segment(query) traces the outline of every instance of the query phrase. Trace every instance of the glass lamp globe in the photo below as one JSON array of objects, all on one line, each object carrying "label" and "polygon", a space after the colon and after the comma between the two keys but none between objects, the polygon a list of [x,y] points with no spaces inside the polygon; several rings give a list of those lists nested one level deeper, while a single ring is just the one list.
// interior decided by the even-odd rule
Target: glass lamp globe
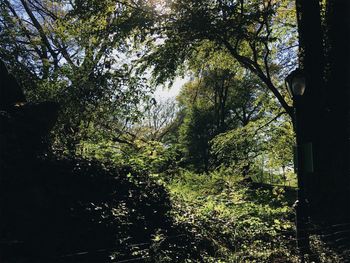
[{"label": "glass lamp globe", "polygon": [[303,71],[299,69],[296,69],[290,73],[286,78],[285,80],[287,88],[289,93],[292,98],[296,97],[301,96],[304,94],[306,86],[305,83],[305,77]]}]

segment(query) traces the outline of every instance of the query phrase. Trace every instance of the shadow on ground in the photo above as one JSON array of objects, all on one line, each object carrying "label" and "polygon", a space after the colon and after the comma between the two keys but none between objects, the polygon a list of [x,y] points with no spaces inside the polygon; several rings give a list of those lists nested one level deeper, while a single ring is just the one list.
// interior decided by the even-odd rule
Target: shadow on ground
[{"label": "shadow on ground", "polygon": [[145,175],[134,173],[129,167],[117,168],[92,161],[73,159],[38,159],[24,160],[2,167],[2,178],[8,178],[1,183],[2,233],[1,237],[2,261],[7,262],[60,262],[117,262],[129,259],[154,262],[152,258],[156,257],[155,252],[160,246],[156,243],[157,235],[169,237],[163,245],[168,242],[167,248],[171,247],[185,256],[195,252],[184,246],[191,244],[190,238],[180,226],[175,227],[168,213],[171,207],[167,193],[163,187],[153,182]]}]

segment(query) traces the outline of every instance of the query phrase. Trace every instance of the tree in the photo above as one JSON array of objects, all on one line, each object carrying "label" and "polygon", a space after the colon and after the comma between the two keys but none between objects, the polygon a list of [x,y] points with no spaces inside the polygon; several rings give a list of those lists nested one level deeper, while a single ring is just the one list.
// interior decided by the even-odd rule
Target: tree
[{"label": "tree", "polygon": [[200,108],[195,105],[186,111],[186,116],[183,123],[180,127],[179,142],[183,148],[184,158],[184,163],[188,166],[195,170],[202,172],[209,172],[210,161],[209,142],[214,137],[216,133],[214,116],[212,108]]},{"label": "tree", "polygon": [[167,143],[167,135],[177,126],[178,120],[178,112],[179,110],[174,98],[170,98],[164,101],[157,101],[153,98],[148,102],[150,103],[145,104],[145,108],[142,113],[142,117],[139,122],[134,125],[131,130],[136,136],[145,140],[150,140],[162,142]]},{"label": "tree", "polygon": [[[259,110],[259,105],[255,105],[251,99],[255,92],[259,93],[262,86],[270,91],[285,111],[293,118],[293,110],[289,105],[280,78],[286,73],[285,68],[295,67],[296,28],[292,21],[295,13],[293,4],[286,1],[279,2],[267,1],[263,3],[242,1],[235,2],[229,1],[206,1],[199,4],[197,1],[184,1],[178,0],[170,3],[159,16],[159,20],[155,31],[163,40],[152,46],[154,50],[143,58],[145,65],[152,66],[154,75],[157,83],[162,83],[182,71],[186,62],[191,70],[216,94],[213,98],[214,103],[213,110],[216,114],[217,126],[221,132],[228,131],[224,119],[229,120],[225,116],[235,115],[235,120],[245,127],[254,116]],[[256,77],[250,85],[243,85],[235,90],[236,96],[228,95],[228,86],[224,85],[225,80],[218,78],[219,75],[227,77],[229,72],[234,74],[226,79],[229,85],[234,85],[232,79],[236,73],[244,76],[248,75],[243,69],[249,72]],[[231,109],[224,104],[235,105],[227,100],[235,97],[236,106]],[[236,72],[238,63],[240,67],[239,73]],[[245,158],[248,159],[248,151]],[[208,99],[206,103],[211,103]],[[227,114],[232,109],[232,113]]]},{"label": "tree", "polygon": [[[163,82],[167,79],[173,77],[183,62],[191,58],[192,54],[206,41],[211,41],[217,50],[224,50],[229,53],[232,59],[239,62],[241,66],[247,69],[257,76],[260,80],[273,94],[287,113],[292,117],[293,111],[284,98],[284,92],[279,89],[279,84],[275,77],[276,63],[278,46],[276,39],[282,35],[275,35],[280,30],[275,30],[281,22],[288,26],[288,19],[278,20],[276,14],[281,6],[291,9],[290,5],[273,1],[265,1],[261,3],[253,1],[221,1],[207,0],[203,2],[177,0],[170,3],[166,12],[159,16],[157,32],[163,39],[153,52],[144,58],[148,65],[153,66],[157,82]],[[287,39],[293,39],[293,32],[288,32],[282,36]]]},{"label": "tree", "polygon": [[[232,95],[233,103],[230,108],[232,121],[236,124],[223,133],[219,134],[211,141],[212,145],[212,153],[217,157],[218,165],[235,166],[236,169],[241,172],[244,177],[251,175],[251,168],[257,157],[264,153],[268,153],[269,159],[278,158],[277,155],[281,153],[272,151],[277,148],[272,142],[277,135],[278,125],[283,125],[287,120],[282,116],[284,112],[277,106],[275,101],[264,93],[256,79],[252,78],[250,73],[241,80],[236,82],[234,92]],[[290,141],[282,147],[291,147]]]},{"label": "tree", "polygon": [[[350,7],[348,1],[336,0],[323,1],[321,6],[319,1],[304,1],[298,0],[297,3],[300,52],[299,58],[301,67],[305,70],[307,88],[302,107],[303,116],[302,123],[304,132],[303,137],[303,143],[312,142],[313,148],[314,172],[309,175],[308,194],[311,204],[312,215],[317,219],[329,217],[333,220],[341,220],[350,216],[342,207],[348,203],[349,167],[349,130],[348,126],[349,112],[349,94],[350,86],[346,71],[350,70],[347,60],[349,56],[349,38],[343,37],[349,35],[349,15]],[[341,26],[345,30],[338,30]],[[314,63],[315,59],[319,63]]]},{"label": "tree", "polygon": [[[217,50],[226,50],[234,60],[257,76],[264,85],[274,96],[286,112],[294,119],[293,112],[280,86],[283,71],[276,65],[286,57],[295,62],[293,52],[287,45],[283,47],[291,51],[281,56],[277,39],[288,39],[287,43],[292,47],[298,44],[295,40],[296,33],[294,23],[298,20],[300,55],[300,67],[305,68],[307,89],[301,106],[302,116],[299,121],[303,124],[302,144],[313,142],[313,151],[314,171],[309,174],[308,188],[314,213],[321,203],[326,203],[323,213],[331,206],[335,197],[342,203],[346,202],[348,188],[344,187],[340,194],[336,194],[341,184],[347,186],[349,146],[348,118],[349,112],[349,86],[347,76],[348,39],[343,38],[348,33],[337,29],[344,27],[348,31],[348,22],[349,2],[342,0],[312,1],[296,0],[297,19],[293,20],[294,3],[283,1],[279,2],[273,1],[221,1],[207,0],[203,2],[178,0],[171,2],[159,18],[156,30],[163,39],[156,44],[154,50],[144,60],[154,68],[154,73],[158,82],[162,82],[178,73],[185,61],[189,60],[195,51],[208,40],[214,43]],[[284,20],[282,13],[281,6],[290,10]],[[329,175],[335,173],[338,180],[333,180]],[[334,191],[325,190],[332,184]],[[339,205],[337,213],[343,213]],[[274,30],[283,27],[284,31]]]},{"label": "tree", "polygon": [[[258,150],[261,141],[256,138],[262,133],[255,133],[264,122],[269,114],[274,115],[269,98],[264,90],[260,81],[252,74],[236,66],[232,62],[228,64],[224,63],[228,57],[224,52],[210,50],[210,54],[203,60],[203,52],[198,51],[190,63],[196,78],[183,87],[179,96],[178,100],[185,116],[180,135],[180,142],[183,146],[189,163],[196,164],[206,169],[213,168],[221,165],[241,167],[240,171],[247,177],[252,161],[261,153],[262,149]],[[203,47],[201,51],[209,51]],[[199,61],[205,61],[202,65]]]},{"label": "tree", "polygon": [[279,170],[282,168],[283,181],[286,181],[286,170],[293,168],[293,153],[294,137],[294,133],[293,126],[290,120],[285,118],[281,118],[271,123],[269,128],[266,132],[269,136],[265,148],[267,154],[269,167]]},{"label": "tree", "polygon": [[[64,1],[24,0],[16,1],[6,0],[1,2],[0,7],[1,16],[0,23],[1,29],[0,56],[10,67],[12,71],[18,72],[17,77],[21,80],[30,101],[49,100],[57,101],[61,106],[61,112],[59,122],[56,128],[56,141],[65,146],[71,152],[75,152],[78,143],[88,136],[84,127],[89,127],[93,121],[96,127],[101,126],[102,119],[114,118],[118,116],[131,115],[129,119],[134,119],[138,113],[135,107],[144,99],[148,100],[147,93],[150,89],[139,76],[134,74],[129,61],[117,58],[130,51],[130,36],[137,36],[136,31],[140,32],[151,21],[148,16],[151,12],[145,13],[140,6],[141,2],[121,1]],[[119,123],[113,130],[118,130]]]}]

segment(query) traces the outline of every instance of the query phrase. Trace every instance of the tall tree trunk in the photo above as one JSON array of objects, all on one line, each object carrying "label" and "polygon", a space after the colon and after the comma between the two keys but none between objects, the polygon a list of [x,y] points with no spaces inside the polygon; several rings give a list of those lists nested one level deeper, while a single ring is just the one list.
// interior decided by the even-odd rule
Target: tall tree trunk
[{"label": "tall tree trunk", "polygon": [[324,68],[323,35],[321,23],[321,9],[318,0],[296,0],[297,13],[299,37],[299,66],[305,71],[306,85],[306,89],[304,95],[298,104],[299,109],[298,120],[300,144],[303,146],[308,143],[312,143],[313,153],[314,171],[303,171],[305,189],[306,197],[310,202],[311,214],[315,215],[320,204],[320,194],[323,188],[321,179],[325,176],[323,172],[324,168],[322,162],[322,142],[320,134],[324,100],[324,89],[323,76]]},{"label": "tall tree trunk", "polygon": [[350,0],[327,0],[325,24],[326,38],[325,37],[326,70],[325,74],[326,80],[325,90],[326,94],[325,99],[326,110],[322,127],[323,157],[323,177],[327,178],[323,183],[324,186],[329,188],[326,201],[324,200],[333,211],[334,219],[344,221],[344,218],[350,218],[350,211],[346,208],[350,200],[350,157],[349,153],[350,149],[350,50],[350,43],[349,39],[350,35]]},{"label": "tall tree trunk", "polygon": [[301,107],[302,144],[312,143],[314,171],[306,174],[306,191],[311,206],[311,214],[315,220],[323,220],[327,217],[333,220],[342,220],[346,215],[343,211],[349,211],[342,206],[350,201],[349,146],[349,131],[350,121],[349,106],[350,102],[349,91],[349,79],[350,74],[349,65],[349,17],[349,0],[327,0],[327,13],[324,27],[322,27],[321,16],[321,9],[318,0],[296,0],[298,17],[300,52],[300,66],[304,69],[306,76],[306,88]]}]

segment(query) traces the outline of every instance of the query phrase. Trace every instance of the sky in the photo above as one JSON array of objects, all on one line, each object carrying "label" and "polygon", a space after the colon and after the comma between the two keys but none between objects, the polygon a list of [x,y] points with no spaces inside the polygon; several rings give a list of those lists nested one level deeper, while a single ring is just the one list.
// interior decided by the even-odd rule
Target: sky
[{"label": "sky", "polygon": [[177,77],[179,78],[176,78],[171,88],[170,89],[166,87],[162,86],[159,86],[156,91],[154,95],[156,100],[160,101],[164,101],[170,98],[174,98],[175,99],[177,95],[178,95],[183,84],[184,84],[189,81],[188,77],[183,78]]}]

